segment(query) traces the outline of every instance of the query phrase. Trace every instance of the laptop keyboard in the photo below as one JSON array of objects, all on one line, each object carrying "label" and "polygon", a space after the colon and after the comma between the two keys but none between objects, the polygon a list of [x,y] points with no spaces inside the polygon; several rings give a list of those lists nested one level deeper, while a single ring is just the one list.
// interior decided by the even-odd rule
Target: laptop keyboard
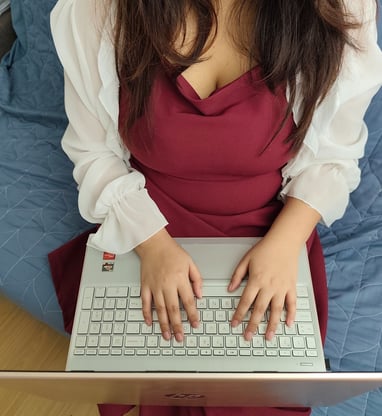
[{"label": "laptop keyboard", "polygon": [[192,328],[187,319],[186,311],[181,310],[181,315],[185,337],[181,343],[172,338],[169,342],[162,337],[157,315],[153,310],[153,325],[149,326],[144,323],[139,287],[97,287],[86,287],[79,318],[78,333],[74,341],[74,355],[79,356],[219,356],[310,357],[318,357],[317,343],[314,333],[307,288],[303,286],[297,286],[297,311],[294,325],[288,327],[285,322],[285,310],[282,316],[275,337],[269,342],[265,338],[269,311],[265,314],[256,334],[249,342],[243,338],[244,329],[249,319],[249,313],[238,327],[232,329],[230,322],[241,297],[229,295],[220,297],[208,296],[195,300],[200,316],[200,324],[198,328]]}]

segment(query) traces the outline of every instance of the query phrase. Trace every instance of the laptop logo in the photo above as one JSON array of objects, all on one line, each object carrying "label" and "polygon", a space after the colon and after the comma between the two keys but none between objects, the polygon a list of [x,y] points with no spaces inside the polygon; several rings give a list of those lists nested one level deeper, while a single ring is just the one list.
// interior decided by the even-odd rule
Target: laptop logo
[{"label": "laptop logo", "polygon": [[113,272],[114,268],[114,263],[112,262],[106,262],[102,264],[102,272]]},{"label": "laptop logo", "polygon": [[112,253],[106,252],[104,252],[103,255],[103,260],[107,261],[108,260],[114,260],[116,259],[116,255]]},{"label": "laptop logo", "polygon": [[165,395],[165,397],[173,399],[180,399],[185,400],[183,399],[190,400],[195,400],[205,398],[205,395],[200,394],[196,394],[190,393],[192,394],[182,393],[175,393],[173,394],[169,394]]}]

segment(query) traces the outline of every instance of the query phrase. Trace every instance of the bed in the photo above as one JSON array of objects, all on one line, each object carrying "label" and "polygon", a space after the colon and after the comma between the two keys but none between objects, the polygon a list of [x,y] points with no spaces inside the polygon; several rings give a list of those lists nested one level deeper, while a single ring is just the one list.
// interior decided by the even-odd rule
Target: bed
[{"label": "bed", "polygon": [[[3,56],[0,67],[0,291],[35,317],[60,332],[64,332],[62,317],[50,275],[47,254],[68,240],[93,226],[80,218],[77,208],[77,190],[72,178],[72,166],[60,148],[60,140],[67,123],[63,106],[63,84],[62,69],[55,54],[49,28],[49,13],[56,0],[11,0],[13,27],[18,37],[9,53]],[[382,371],[382,113],[382,90],[371,103],[366,119],[370,134],[365,156],[360,162],[362,169],[362,184],[351,196],[351,201],[344,217],[329,228],[319,227],[325,254],[329,291],[329,323],[325,352],[334,371]],[[382,390],[376,390],[329,408],[315,408],[313,416],[380,416],[382,407]],[[382,44],[382,20],[379,24]]]}]

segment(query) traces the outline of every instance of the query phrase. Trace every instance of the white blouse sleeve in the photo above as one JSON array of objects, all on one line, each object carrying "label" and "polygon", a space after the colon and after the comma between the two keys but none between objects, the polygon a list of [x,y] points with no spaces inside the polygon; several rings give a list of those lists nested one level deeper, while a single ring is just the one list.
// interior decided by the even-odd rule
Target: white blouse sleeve
[{"label": "white blouse sleeve", "polygon": [[[89,222],[102,224],[90,243],[96,248],[118,254],[129,251],[167,225],[167,221],[147,193],[144,176],[130,166],[128,152],[121,143],[118,131],[118,101],[119,87],[114,64],[114,52],[107,31],[103,30],[98,14],[103,3],[92,0],[59,0],[51,15],[51,23],[52,33],[58,55],[64,68],[65,84],[65,107],[69,123],[62,141],[62,147],[74,164],[73,174],[79,188],[79,209],[82,216]],[[100,70],[100,60],[108,60],[107,67],[113,71]],[[105,105],[105,100],[109,100],[109,105]],[[108,106],[112,111],[107,111]],[[107,88],[109,93],[105,94]]]},{"label": "white blouse sleeve", "polygon": [[[357,161],[364,155],[364,149],[368,134],[363,118],[372,98],[382,85],[382,53],[377,43],[376,10],[376,0],[353,1],[347,0],[349,12],[363,25],[351,31],[351,35],[359,49],[346,46],[342,68],[338,78],[329,94],[317,108],[303,144],[299,152],[283,169],[283,187],[281,191],[281,198],[288,196],[300,199],[318,211],[321,215],[323,223],[329,226],[337,219],[343,216],[349,201],[349,195],[360,183],[360,172]],[[294,110],[295,122],[299,120],[299,103],[297,100]]]}]

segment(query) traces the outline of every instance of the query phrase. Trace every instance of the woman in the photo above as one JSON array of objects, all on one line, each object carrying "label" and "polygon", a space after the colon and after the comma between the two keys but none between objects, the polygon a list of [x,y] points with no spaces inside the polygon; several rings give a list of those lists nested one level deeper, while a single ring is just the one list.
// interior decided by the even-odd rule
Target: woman
[{"label": "woman", "polygon": [[[227,288],[233,292],[248,273],[246,287],[232,320],[232,326],[239,325],[249,309],[251,316],[242,336],[250,340],[266,309],[271,308],[266,338],[272,340],[284,305],[287,311],[287,324],[292,325],[295,316],[297,258],[303,244],[308,246],[322,335],[326,331],[327,300],[323,259],[315,227],[319,220],[328,225],[344,214],[350,193],[359,183],[358,159],[362,156],[367,134],[362,120],[368,105],[382,83],[382,56],[376,42],[376,4],[374,0],[354,1],[219,0],[109,1],[106,8],[93,0],[60,0],[52,13],[52,32],[59,56],[64,66],[66,107],[69,124],[63,139],[63,148],[74,163],[74,176],[79,186],[79,206],[82,216],[90,222],[102,224],[89,243],[100,250],[121,253],[134,249],[141,258],[141,295],[145,320],[150,325],[152,305],[156,308],[164,338],[182,340],[184,336],[179,311],[180,297],[192,326],[199,326],[194,296],[202,297],[202,280],[197,265],[172,237],[181,236],[263,236],[262,240],[242,258]],[[53,273],[64,315],[70,301],[59,294],[66,280]],[[236,409],[237,414],[278,414],[275,409],[248,409]],[[157,414],[199,413],[203,409],[162,409]],[[50,257],[54,270],[66,254],[65,248]],[[208,408],[206,414],[232,414],[234,410]],[[141,414],[151,414],[149,408],[141,408]]]}]

